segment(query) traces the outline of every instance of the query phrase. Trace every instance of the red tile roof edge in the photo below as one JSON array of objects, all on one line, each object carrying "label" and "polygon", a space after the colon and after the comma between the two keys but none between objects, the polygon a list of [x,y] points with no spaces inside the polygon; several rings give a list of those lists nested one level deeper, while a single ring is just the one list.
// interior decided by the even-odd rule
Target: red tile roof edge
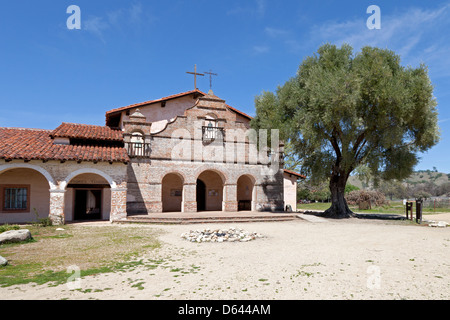
[{"label": "red tile roof edge", "polygon": [[250,120],[251,120],[253,119],[254,118],[241,111],[235,108],[230,106],[231,105],[226,104],[227,107],[233,111],[249,119]]},{"label": "red tile roof edge", "polygon": [[[106,112],[106,117],[107,117],[113,114],[128,110],[129,109],[140,107],[146,105],[157,103],[184,96],[196,93],[206,96],[207,94],[197,89],[198,90],[193,90],[169,96],[155,100],[151,100],[119,108],[114,109]],[[253,119],[252,117],[241,111],[227,104],[226,105],[227,107],[233,111],[249,119],[249,120]]]},{"label": "red tile roof edge", "polygon": [[297,176],[303,179],[306,179],[306,176],[300,174],[291,170],[285,169],[284,168],[284,172],[290,174]]},{"label": "red tile roof edge", "polygon": [[193,90],[177,94],[172,95],[158,99],[155,100],[151,100],[139,103],[126,106],[110,110],[106,112],[106,116],[116,113],[124,111],[130,109],[146,105],[151,104],[157,103],[184,96],[192,94],[197,93],[204,95],[206,95],[207,94],[203,92],[197,89],[198,90]]}]

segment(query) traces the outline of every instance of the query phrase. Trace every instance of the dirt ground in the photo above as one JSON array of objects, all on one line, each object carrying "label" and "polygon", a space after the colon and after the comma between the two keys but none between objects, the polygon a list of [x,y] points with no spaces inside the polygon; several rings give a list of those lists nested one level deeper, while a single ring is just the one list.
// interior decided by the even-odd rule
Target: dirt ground
[{"label": "dirt ground", "polygon": [[[72,282],[54,287],[47,285],[25,285],[0,288],[0,299],[137,299],[141,300],[156,299],[172,300],[177,299],[215,300],[252,299],[274,300],[333,299],[431,299],[448,300],[450,296],[450,228],[433,228],[395,221],[351,219],[342,221],[310,222],[300,219],[294,221],[257,223],[154,226],[137,226],[117,225],[117,228],[147,228],[150,232],[155,229],[164,231],[160,237],[161,247],[143,258],[140,266],[123,272],[110,273],[82,278],[79,283]],[[179,236],[186,231],[208,228],[213,229],[226,229],[230,227],[238,227],[248,231],[261,233],[265,237],[250,242],[220,243],[190,243]],[[450,213],[433,216],[426,216],[425,219],[450,221]]]}]

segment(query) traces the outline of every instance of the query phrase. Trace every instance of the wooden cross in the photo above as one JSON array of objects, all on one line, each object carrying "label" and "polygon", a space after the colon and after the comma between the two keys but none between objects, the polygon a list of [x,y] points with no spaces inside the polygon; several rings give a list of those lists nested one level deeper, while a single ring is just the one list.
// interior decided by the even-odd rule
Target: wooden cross
[{"label": "wooden cross", "polygon": [[195,68],[194,72],[186,72],[186,73],[194,75],[194,82],[195,90],[197,90],[197,75],[202,76],[203,76],[205,75],[201,73],[197,73],[197,67],[195,64]]},{"label": "wooden cross", "polygon": [[218,74],[214,73],[213,74],[211,69],[209,72],[204,72],[204,74],[208,74],[210,79],[210,90],[212,90],[212,76],[218,76]]}]

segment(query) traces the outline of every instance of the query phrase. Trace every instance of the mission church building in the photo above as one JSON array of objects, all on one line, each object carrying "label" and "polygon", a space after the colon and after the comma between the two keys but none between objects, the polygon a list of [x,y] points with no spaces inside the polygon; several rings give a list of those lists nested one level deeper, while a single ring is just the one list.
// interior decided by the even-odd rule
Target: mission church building
[{"label": "mission church building", "polygon": [[192,213],[203,211],[217,211],[232,212],[239,216],[241,211],[283,211],[288,207],[295,209],[297,180],[304,177],[297,173],[283,169],[283,144],[276,150],[262,156],[250,126],[251,117],[228,105],[211,91],[206,94],[197,89],[167,97],[116,109],[106,112],[106,126],[63,123],[54,130],[14,128],[0,128],[0,223],[25,223],[48,217],[56,224],[74,221],[97,220],[123,221],[134,215],[149,215],[168,212]]}]

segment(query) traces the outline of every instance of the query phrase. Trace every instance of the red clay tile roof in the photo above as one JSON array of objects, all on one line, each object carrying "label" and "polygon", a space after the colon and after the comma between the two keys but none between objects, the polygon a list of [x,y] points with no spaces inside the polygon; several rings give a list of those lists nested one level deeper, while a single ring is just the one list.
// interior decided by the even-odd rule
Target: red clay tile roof
[{"label": "red clay tile roof", "polygon": [[232,107],[227,104],[226,105],[227,107],[233,111],[249,119],[249,120],[253,119],[252,117],[239,110],[234,108],[235,107]]},{"label": "red clay tile roof", "polygon": [[146,105],[157,103],[177,98],[182,97],[187,95],[196,94],[196,93],[205,96],[203,95],[207,95],[199,90],[192,90],[190,91],[189,91],[169,96],[155,100],[152,100],[127,106],[119,108],[114,109],[106,112],[107,117],[112,114],[119,113],[126,110],[139,107]]},{"label": "red clay tile roof", "polygon": [[71,145],[56,145],[50,136],[51,130],[28,129],[12,128],[0,128],[0,159],[11,160],[15,159],[32,160],[85,161],[112,162],[129,162],[129,158],[125,149],[120,147]]},{"label": "red clay tile roof", "polygon": [[123,135],[122,131],[113,129],[109,128],[111,127],[80,124],[62,123],[58,128],[51,132],[51,138],[62,137],[80,139],[98,140],[115,141],[123,141]]},{"label": "red clay tile roof", "polygon": [[289,174],[297,176],[303,179],[306,179],[306,176],[300,174],[296,172],[286,169],[284,169],[284,172]]},{"label": "red clay tile roof", "polygon": [[[141,107],[145,105],[147,105],[161,102],[193,94],[198,94],[203,96],[207,95],[207,94],[197,89],[198,90],[193,90],[173,95],[162,98],[156,100],[152,100],[123,107],[114,109],[106,112],[106,116],[107,122],[108,124],[108,121],[109,117],[118,113],[131,109]],[[226,105],[228,108],[237,113],[249,119],[251,121],[252,117],[228,105]]]}]

